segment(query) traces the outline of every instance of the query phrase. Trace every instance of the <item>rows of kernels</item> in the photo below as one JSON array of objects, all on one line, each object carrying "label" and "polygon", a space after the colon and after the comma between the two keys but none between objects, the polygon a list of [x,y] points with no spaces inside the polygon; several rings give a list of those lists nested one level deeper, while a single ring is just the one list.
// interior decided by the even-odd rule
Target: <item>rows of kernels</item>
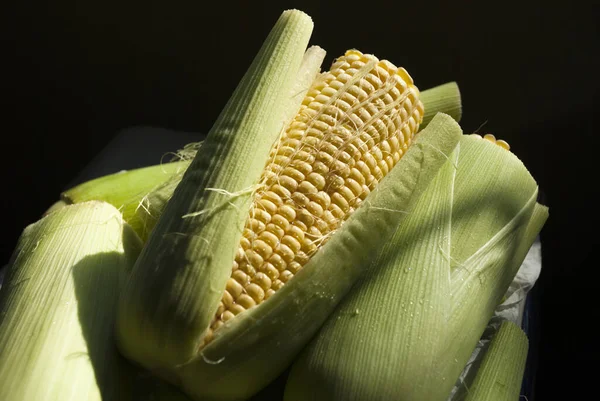
[{"label": "rows of kernels", "polygon": [[402,68],[397,68],[390,63],[356,51],[348,51],[344,56],[337,59],[329,72],[323,74],[314,83],[305,97],[299,112],[272,151],[263,175],[262,190],[255,194],[253,204],[233,266],[233,270],[212,328],[216,329],[242,311],[267,299],[292,278],[327,239],[360,204],[403,155],[409,146],[422,118],[423,108],[411,78]]}]

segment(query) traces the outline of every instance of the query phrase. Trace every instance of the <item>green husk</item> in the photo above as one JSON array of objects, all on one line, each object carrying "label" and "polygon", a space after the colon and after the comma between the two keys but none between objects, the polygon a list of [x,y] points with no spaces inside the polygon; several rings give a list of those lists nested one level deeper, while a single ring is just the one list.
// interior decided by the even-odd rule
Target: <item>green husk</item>
[{"label": "green husk", "polygon": [[141,241],[129,226],[124,223],[118,210],[106,203],[94,201],[63,207],[24,229],[12,258],[4,285],[0,291],[0,354],[0,399],[9,401],[54,400],[68,401],[99,400],[141,401],[149,399],[171,401],[187,399],[174,388],[142,374],[118,353],[114,340],[114,321],[119,290],[142,247]]},{"label": "green husk", "polygon": [[450,82],[425,90],[420,93],[420,99],[424,105],[425,112],[420,126],[423,130],[438,112],[442,112],[449,115],[458,122],[460,122],[462,115],[462,104],[460,91],[456,82]]},{"label": "green husk", "polygon": [[536,204],[537,185],[524,166],[514,155],[490,142],[470,136],[464,136],[457,148],[420,200],[414,211],[404,222],[371,266],[368,273],[330,317],[322,329],[293,365],[285,391],[285,400],[370,400],[427,401],[445,400],[507,288],[547,217],[547,209]]},{"label": "green husk", "polygon": [[88,181],[70,189],[61,194],[62,201],[67,204],[72,204],[96,200],[103,201],[111,204],[121,211],[124,219],[140,236],[145,238],[146,227],[144,215],[138,212],[139,209],[146,211],[148,202],[146,196],[160,187],[174,177],[181,177],[190,164],[192,160],[179,161],[126,171],[119,172]]},{"label": "green husk", "polygon": [[124,355],[151,370],[168,369],[185,363],[196,357],[204,335],[213,317],[230,273],[235,250],[238,246],[254,186],[258,181],[272,145],[283,128],[290,104],[289,97],[313,27],[311,18],[299,11],[294,10],[283,12],[252,64],[214,125],[178,186],[151,234],[134,268],[127,287],[119,303],[116,332],[119,346]]},{"label": "green husk", "polygon": [[524,332],[515,324],[509,321],[503,321],[498,331],[492,340],[477,372],[475,379],[469,389],[465,401],[513,401],[519,398],[527,358],[528,340]]}]

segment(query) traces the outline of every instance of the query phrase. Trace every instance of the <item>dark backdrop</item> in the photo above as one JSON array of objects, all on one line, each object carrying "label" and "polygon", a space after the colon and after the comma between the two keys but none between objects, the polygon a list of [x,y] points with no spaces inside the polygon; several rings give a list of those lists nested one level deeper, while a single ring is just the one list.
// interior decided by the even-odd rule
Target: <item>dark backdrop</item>
[{"label": "dark backdrop", "polygon": [[544,269],[538,290],[541,301],[541,348],[536,400],[580,399],[596,380],[598,339],[592,326],[597,302],[597,262],[598,230],[596,176],[599,83],[598,6],[576,1],[550,2],[410,1],[348,3],[308,1],[302,2],[204,1],[59,1],[49,2],[21,2],[3,14],[2,87],[2,184],[3,236],[0,260],[6,261],[23,227],[37,219],[81,169],[122,129],[142,124],[206,134],[283,8],[298,7],[311,15],[316,23],[312,41],[328,50],[327,64],[351,46],[406,67],[421,90],[455,79],[462,89],[464,110],[463,129],[470,133],[485,123],[481,132],[491,132],[508,141],[536,178],[550,207],[550,219],[543,232]]}]

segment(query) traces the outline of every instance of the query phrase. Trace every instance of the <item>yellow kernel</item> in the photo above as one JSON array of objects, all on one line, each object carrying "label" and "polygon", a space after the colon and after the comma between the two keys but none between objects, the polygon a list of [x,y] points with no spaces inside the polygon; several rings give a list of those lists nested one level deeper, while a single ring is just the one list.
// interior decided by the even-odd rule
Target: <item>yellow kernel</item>
[{"label": "yellow kernel", "polygon": [[224,306],[223,302],[220,302],[218,307],[216,315],[219,316],[225,311],[225,304]]},{"label": "yellow kernel", "polygon": [[235,317],[235,316],[231,311],[227,310],[221,314],[221,318],[223,322],[226,322],[231,319]]},{"label": "yellow kernel", "polygon": [[387,162],[386,164],[385,160],[382,160],[378,162],[378,166],[381,171],[382,171],[383,175],[387,175],[388,171],[389,173],[389,168]]},{"label": "yellow kernel", "polygon": [[[294,259],[295,253],[288,245],[282,243],[279,247],[279,253],[282,258],[286,263],[286,264],[290,262]],[[292,239],[294,238],[290,237],[288,237]],[[286,237],[285,235],[284,238]]]},{"label": "yellow kernel", "polygon": [[296,218],[296,213],[293,207],[292,207],[288,205],[284,205],[278,208],[278,214],[287,219],[289,223],[290,222],[294,221]]},{"label": "yellow kernel", "polygon": [[[355,167],[351,169],[351,173],[349,177],[357,182],[361,185],[364,185],[365,181],[365,176],[362,171]],[[357,164],[361,163],[360,160]]]},{"label": "yellow kernel", "polygon": [[[214,322],[212,329],[215,330],[216,330],[223,326],[224,324],[223,320],[218,320]],[[221,314],[222,313],[217,314],[220,316]]]},{"label": "yellow kernel", "polygon": [[510,150],[510,146],[506,141],[502,140],[497,140],[496,143],[499,146],[507,150]]},{"label": "yellow kernel", "polygon": [[[310,259],[308,255],[303,251],[299,251],[296,255],[295,261],[298,263],[300,263],[302,265],[306,264],[309,260]],[[289,268],[289,270],[293,271],[293,268]]]},{"label": "yellow kernel", "polygon": [[246,287],[246,291],[249,296],[250,296],[255,303],[259,303],[263,301],[265,294],[264,290],[259,285],[252,283]]},{"label": "yellow kernel", "polygon": [[283,287],[284,283],[280,280],[275,280],[273,283],[272,289],[275,291],[276,291]]},{"label": "yellow kernel", "polygon": [[[262,270],[271,281],[277,279],[279,276],[279,272],[280,270],[284,270],[287,264],[281,259],[282,263],[282,267],[279,271],[272,263],[267,262],[262,266]],[[271,284],[268,285],[271,286]]]},{"label": "yellow kernel", "polygon": [[247,227],[246,226],[243,230],[243,237],[246,238],[252,242],[256,237],[256,232],[251,229]]},{"label": "yellow kernel", "polygon": [[280,196],[282,200],[289,199],[291,196],[291,192],[290,190],[283,186],[278,184],[275,184],[271,186],[271,191]]},{"label": "yellow kernel", "polygon": [[351,178],[347,178],[345,182],[346,184],[346,188],[348,188],[352,193],[355,197],[359,196],[362,191],[362,188],[360,184],[355,180]]},{"label": "yellow kernel", "polygon": [[[273,266],[279,271],[285,270],[287,264],[283,257],[277,252],[280,250],[276,250],[276,252],[268,259],[269,263]],[[265,273],[267,273],[268,274],[269,273],[265,271]],[[271,279],[273,279],[270,275]]]},{"label": "yellow kernel", "polygon": [[[296,190],[298,183],[296,180],[286,175],[281,175],[276,177],[276,182],[281,186],[287,190],[287,191],[292,192]],[[271,192],[276,193],[273,191],[268,191]],[[278,194],[276,194],[280,196],[282,195]]]},{"label": "yellow kernel", "polygon": [[[327,166],[331,165],[334,161],[334,158],[329,154],[323,151],[319,151],[317,155],[317,160],[318,160]],[[319,170],[317,172],[315,167],[315,172],[324,174]]]},{"label": "yellow kernel", "polygon": [[327,232],[328,230],[329,225],[325,220],[321,219],[316,219],[315,224],[311,227],[311,231],[313,228],[319,231],[319,233]]},{"label": "yellow kernel", "polygon": [[237,300],[237,305],[239,305],[245,309],[248,309],[256,305],[256,303],[252,297],[250,295],[246,294],[242,294]]},{"label": "yellow kernel", "polygon": [[315,218],[314,217],[309,211],[305,209],[301,209],[298,215],[298,221],[299,221],[303,223],[308,227],[312,226],[314,223]]},{"label": "yellow kernel", "polygon": [[271,214],[264,210],[260,208],[253,208],[252,213],[252,217],[266,224],[270,222],[271,216]]},{"label": "yellow kernel", "polygon": [[334,192],[331,197],[333,204],[337,205],[344,213],[346,213],[350,207],[348,203],[344,197],[337,192]]},{"label": "yellow kernel", "polygon": [[256,268],[251,263],[247,262],[248,263],[240,264],[240,269],[238,270],[241,270],[250,276],[254,276],[256,273]]},{"label": "yellow kernel", "polygon": [[311,196],[311,199],[318,203],[323,209],[327,209],[331,203],[331,201],[330,197],[328,193],[324,191],[319,191],[318,193]]},{"label": "yellow kernel", "polygon": [[338,148],[330,141],[334,141],[336,138],[336,136],[333,136],[329,138],[329,142],[325,142],[321,144],[321,150],[326,153],[331,157],[335,156],[338,151]]},{"label": "yellow kernel", "polygon": [[234,315],[238,315],[240,313],[245,311],[247,309],[242,306],[243,305],[237,304],[233,304],[229,309]]},{"label": "yellow kernel", "polygon": [[256,252],[252,249],[248,249],[245,253],[246,253],[246,257],[249,263],[255,268],[261,266],[264,262],[263,258]]},{"label": "yellow kernel", "polygon": [[316,189],[320,191],[321,190],[325,187],[326,181],[323,175],[316,173],[313,172],[308,175],[307,174],[306,180],[313,185]]},{"label": "yellow kernel", "polygon": [[374,172],[373,171],[377,166],[377,161],[374,156],[370,153],[365,153],[363,156],[363,158],[370,172]]},{"label": "yellow kernel", "polygon": [[304,238],[304,231],[300,228],[297,226],[292,225],[288,231],[287,230],[287,234],[295,238],[299,241],[302,241]]},{"label": "yellow kernel", "polygon": [[307,205],[309,201],[309,198],[305,195],[299,192],[296,192],[292,194],[292,200],[294,201],[296,205],[303,206]]},{"label": "yellow kernel", "polygon": [[305,178],[304,174],[303,174],[298,170],[294,167],[288,166],[283,169],[282,174],[283,175],[290,177],[298,182],[302,182]]},{"label": "yellow kernel", "polygon": [[233,299],[237,298],[242,294],[244,287],[234,279],[233,278],[229,278],[226,285],[226,291],[231,295]]},{"label": "yellow kernel", "polygon": [[285,272],[289,271],[293,274],[296,274],[302,267],[302,266],[299,262],[295,261],[289,264],[287,270],[283,271]]},{"label": "yellow kernel", "polygon": [[295,156],[294,156],[296,160],[300,160],[308,163],[312,170],[312,166],[311,166],[315,159],[315,157],[312,153],[302,150],[300,150],[296,152]]},{"label": "yellow kernel", "polygon": [[305,223],[298,219],[292,223],[293,225],[298,227],[299,228],[304,232],[306,232],[308,228],[308,227]]},{"label": "yellow kernel", "polygon": [[275,295],[275,291],[272,289],[270,289],[265,292],[265,300],[270,298],[274,293]]},{"label": "yellow kernel", "polygon": [[305,177],[312,172],[312,168],[311,164],[301,160],[299,160],[295,158],[295,159],[292,165],[299,172]]},{"label": "yellow kernel", "polygon": [[329,168],[326,164],[321,161],[315,161],[313,165],[313,174],[325,175],[326,174],[329,172]]},{"label": "yellow kernel", "polygon": [[[281,238],[285,233],[286,230],[283,227],[289,228],[290,224],[286,220],[282,218],[283,222],[284,220],[283,226],[272,224],[267,225],[267,230],[266,228],[265,232],[269,232],[273,235],[275,236],[276,240],[275,244],[271,246],[274,248]],[[273,238],[269,237],[270,240],[273,240]]]},{"label": "yellow kernel", "polygon": [[[283,236],[284,232],[281,228],[272,224],[267,225],[267,229],[260,234],[257,241],[259,240],[264,242],[268,246],[272,249],[275,248],[278,243],[280,238]],[[281,230],[282,236],[277,236],[272,230]],[[265,258],[265,256],[262,257]]]},{"label": "yellow kernel", "polygon": [[278,206],[280,206],[284,203],[283,202],[280,196],[275,193],[271,191],[268,191],[263,194],[263,199],[268,200],[274,204]]},{"label": "yellow kernel", "polygon": [[278,236],[279,238],[284,234],[280,235],[279,234],[279,230],[278,230],[272,226],[275,226],[284,231],[288,229],[290,223],[287,219],[279,214],[277,214],[272,217],[272,224],[268,224],[266,227],[266,230],[270,231],[274,234]]},{"label": "yellow kernel", "polygon": [[278,208],[274,203],[270,201],[265,199],[258,200],[258,204],[270,215],[272,215],[276,213]]},{"label": "yellow kernel", "polygon": [[343,178],[349,177],[351,173],[351,169],[349,165],[338,159],[334,163],[332,167],[332,171],[336,173],[336,175],[337,175]]},{"label": "yellow kernel", "polygon": [[[272,283],[271,279],[266,273],[262,272],[258,272],[254,278],[253,277],[252,282],[260,287],[265,291],[271,288]],[[270,268],[274,269],[274,267],[268,263],[267,263],[263,266],[267,267],[266,266],[270,265]],[[278,278],[279,273],[275,268],[277,275]]]},{"label": "yellow kernel", "polygon": [[[285,235],[282,239],[281,242],[282,244],[287,246],[292,251],[294,255],[291,256],[291,259],[285,261],[288,262],[288,263],[292,261],[295,255],[295,253],[299,251],[301,247],[301,243],[295,238],[289,235]],[[283,254],[284,258],[285,260],[285,254],[284,256]]]},{"label": "yellow kernel", "polygon": [[377,165],[372,171],[373,177],[378,181],[380,181],[383,177],[384,175],[380,168]]},{"label": "yellow kernel", "polygon": [[485,134],[483,137],[483,139],[485,139],[491,142],[495,143],[496,141],[496,139],[494,135],[492,134]]},{"label": "yellow kernel", "polygon": [[271,255],[273,251],[271,246],[269,245],[264,241],[260,239],[258,239],[253,242],[252,247],[263,259],[267,258]]},{"label": "yellow kernel", "polygon": [[280,280],[285,283],[287,283],[292,277],[293,279],[294,274],[288,270],[284,270],[281,274],[280,276]]},{"label": "yellow kernel", "polygon": [[335,225],[337,221],[338,218],[332,213],[331,209],[332,206],[336,208],[339,210],[339,207],[335,206],[337,205],[332,205],[331,207],[330,205],[330,210],[326,210],[323,215],[322,220],[323,220],[330,226]]},{"label": "yellow kernel", "polygon": [[227,291],[224,291],[222,298],[222,301],[226,308],[230,308],[233,305],[234,299],[231,294]]},{"label": "yellow kernel", "polygon": [[254,232],[259,232],[264,230],[265,228],[265,223],[256,219],[248,219],[247,228]]},{"label": "yellow kernel", "polygon": [[244,272],[243,271],[239,269],[232,273],[232,278],[236,281],[243,286],[247,285],[250,281],[250,279],[248,275]]},{"label": "yellow kernel", "polygon": [[306,180],[306,181],[301,182],[298,187],[298,191],[304,194],[315,194],[319,191],[318,190],[313,184]]},{"label": "yellow kernel", "polygon": [[243,236],[240,240],[240,244],[243,249],[245,250],[250,248],[251,246],[251,241],[244,237]]},{"label": "yellow kernel", "polygon": [[337,192],[341,195],[342,195],[345,200],[350,204],[354,201],[356,197],[349,187],[345,186],[343,186],[339,188]]},{"label": "yellow kernel", "polygon": [[334,218],[333,221],[337,227],[337,222],[345,218],[345,212],[336,204],[332,204],[330,207],[331,214],[332,214]]},{"label": "yellow kernel", "polygon": [[319,204],[316,202],[311,201],[306,206],[306,210],[312,214],[313,216],[320,217],[323,213],[323,207]]},{"label": "yellow kernel", "polygon": [[328,191],[331,191],[341,187],[344,185],[344,178],[336,174],[332,174],[328,177],[327,181]]}]

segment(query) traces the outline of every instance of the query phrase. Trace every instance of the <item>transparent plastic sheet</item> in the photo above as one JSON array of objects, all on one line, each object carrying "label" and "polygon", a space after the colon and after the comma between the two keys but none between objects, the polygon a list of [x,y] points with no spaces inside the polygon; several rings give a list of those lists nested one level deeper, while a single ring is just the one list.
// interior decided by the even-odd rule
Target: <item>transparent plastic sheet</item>
[{"label": "transparent plastic sheet", "polygon": [[529,251],[518,272],[504,297],[505,301],[496,308],[494,315],[490,321],[464,369],[449,396],[447,401],[458,401],[464,399],[465,395],[468,390],[468,384],[472,382],[483,357],[491,340],[499,328],[503,320],[509,320],[521,327],[522,323],[527,296],[529,292],[533,287],[538,279],[541,272],[542,264],[541,242],[538,237]]}]

